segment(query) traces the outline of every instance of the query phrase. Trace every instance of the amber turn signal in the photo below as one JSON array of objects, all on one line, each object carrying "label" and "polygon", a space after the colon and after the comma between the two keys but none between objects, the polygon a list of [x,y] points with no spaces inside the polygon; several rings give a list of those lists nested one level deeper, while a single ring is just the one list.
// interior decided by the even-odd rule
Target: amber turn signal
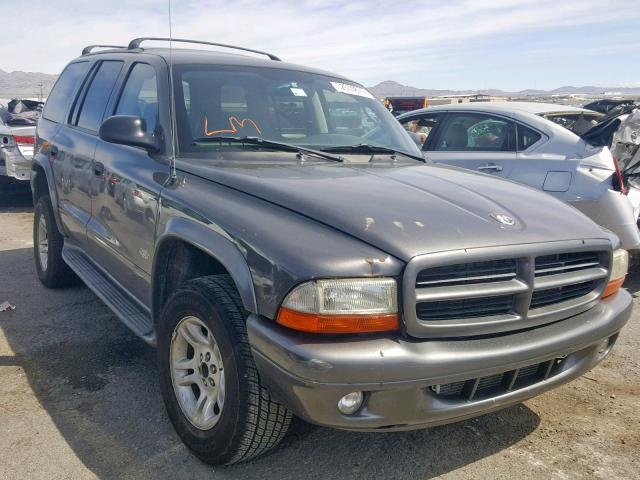
[{"label": "amber turn signal", "polygon": [[603,298],[605,298],[612,295],[618,291],[621,287],[624,282],[625,278],[626,277],[623,277],[610,281],[605,289],[603,294]]},{"label": "amber turn signal", "polygon": [[283,307],[279,310],[277,321],[279,324],[295,330],[312,333],[333,334],[360,333],[368,333],[390,331],[394,331],[400,328],[398,314],[367,314],[363,315],[351,314],[326,315],[311,313],[305,313],[292,310]]}]

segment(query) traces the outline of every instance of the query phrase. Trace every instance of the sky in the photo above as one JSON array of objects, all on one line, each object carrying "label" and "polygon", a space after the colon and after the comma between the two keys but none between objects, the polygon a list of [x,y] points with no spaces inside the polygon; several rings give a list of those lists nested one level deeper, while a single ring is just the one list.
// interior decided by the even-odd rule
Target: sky
[{"label": "sky", "polygon": [[[568,85],[579,86],[590,85],[611,87],[640,86],[640,0],[418,0],[398,2],[371,0],[236,0],[228,2],[209,0],[171,0],[173,38],[186,38],[233,44],[272,52],[288,61],[340,73],[369,87],[386,79],[421,88],[450,89],[478,89],[495,88],[511,91],[533,88],[550,89]],[[0,50],[0,69],[57,73],[89,43],[124,44],[137,36],[169,36],[169,0],[0,0],[2,12],[37,12],[38,22],[16,15],[3,22]]]}]

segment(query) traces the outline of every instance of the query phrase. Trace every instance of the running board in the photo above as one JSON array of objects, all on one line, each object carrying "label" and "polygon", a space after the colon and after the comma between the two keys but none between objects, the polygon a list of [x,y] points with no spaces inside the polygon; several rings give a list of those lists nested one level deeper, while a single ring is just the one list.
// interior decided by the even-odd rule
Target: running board
[{"label": "running board", "polygon": [[80,249],[64,247],[62,253],[63,258],[69,266],[83,281],[113,312],[124,324],[147,343],[155,347],[156,339],[152,321],[149,312],[123,292],[121,288],[115,284],[113,280],[92,263]]}]

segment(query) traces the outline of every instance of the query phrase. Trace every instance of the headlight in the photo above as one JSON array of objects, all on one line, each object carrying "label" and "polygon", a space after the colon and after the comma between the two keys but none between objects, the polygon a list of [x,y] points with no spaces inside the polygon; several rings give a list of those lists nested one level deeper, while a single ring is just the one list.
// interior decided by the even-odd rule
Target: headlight
[{"label": "headlight", "polygon": [[286,297],[278,313],[277,322],[292,329],[317,333],[357,333],[395,330],[399,328],[397,309],[397,285],[395,280],[390,278],[357,278],[353,279],[334,279],[310,281],[295,287]]},{"label": "headlight", "polygon": [[629,256],[627,251],[623,249],[618,249],[614,251],[612,261],[609,282],[604,292],[603,297],[607,297],[617,292],[622,285],[628,272]]}]

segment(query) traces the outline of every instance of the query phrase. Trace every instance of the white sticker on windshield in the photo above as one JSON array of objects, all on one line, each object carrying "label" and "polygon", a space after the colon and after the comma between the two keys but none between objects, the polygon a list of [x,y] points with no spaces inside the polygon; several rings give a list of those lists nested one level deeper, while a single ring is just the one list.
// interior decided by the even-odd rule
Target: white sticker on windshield
[{"label": "white sticker on windshield", "polygon": [[305,97],[307,96],[306,92],[301,88],[297,88],[291,87],[290,89],[294,96]]},{"label": "white sticker on windshield", "polygon": [[331,84],[335,89],[338,92],[347,94],[352,95],[360,96],[372,99],[375,97],[365,89],[359,86],[353,85],[337,82],[331,82]]}]

